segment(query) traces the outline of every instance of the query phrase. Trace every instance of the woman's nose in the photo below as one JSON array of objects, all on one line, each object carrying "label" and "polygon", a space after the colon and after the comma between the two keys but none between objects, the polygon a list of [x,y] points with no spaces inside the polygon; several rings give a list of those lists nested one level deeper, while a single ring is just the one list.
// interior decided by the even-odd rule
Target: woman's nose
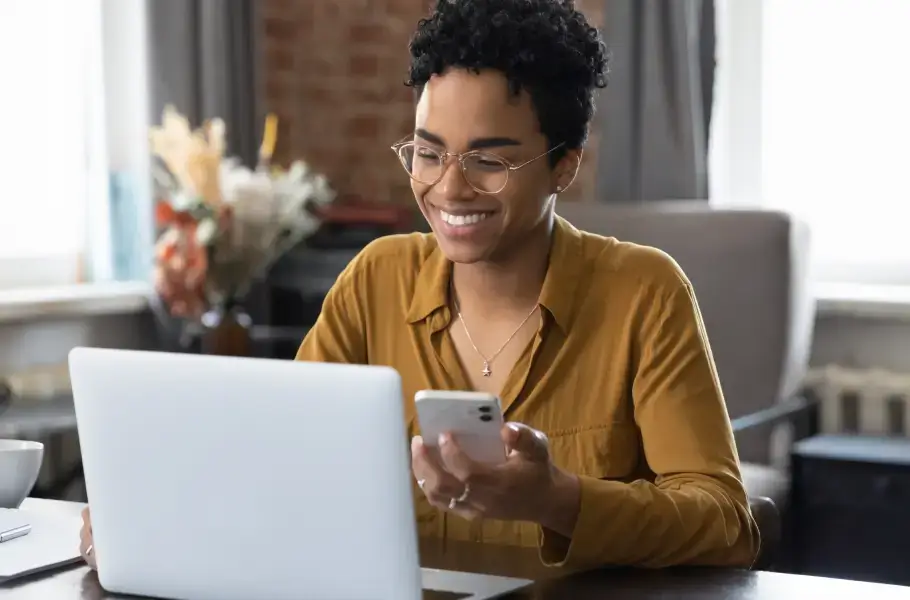
[{"label": "woman's nose", "polygon": [[436,192],[443,198],[447,200],[460,200],[472,198],[476,193],[467,181],[458,160],[454,158],[450,158],[443,167],[443,174],[441,179],[436,185]]}]

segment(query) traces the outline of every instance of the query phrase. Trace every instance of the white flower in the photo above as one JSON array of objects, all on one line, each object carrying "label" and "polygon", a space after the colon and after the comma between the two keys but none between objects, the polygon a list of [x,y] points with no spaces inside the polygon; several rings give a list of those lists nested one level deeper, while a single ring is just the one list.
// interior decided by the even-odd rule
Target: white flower
[{"label": "white flower", "polygon": [[207,246],[214,241],[218,230],[218,226],[214,219],[210,218],[206,218],[201,221],[196,228],[195,235],[197,243],[203,246]]}]

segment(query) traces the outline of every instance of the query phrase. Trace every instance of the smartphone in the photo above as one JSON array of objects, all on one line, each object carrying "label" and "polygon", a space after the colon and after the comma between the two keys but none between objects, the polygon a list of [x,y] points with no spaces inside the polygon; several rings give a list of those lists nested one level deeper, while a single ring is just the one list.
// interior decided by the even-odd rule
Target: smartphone
[{"label": "smartphone", "polygon": [[506,461],[506,448],[501,436],[501,430],[504,424],[500,400],[496,395],[480,392],[423,390],[415,393],[415,403],[419,426],[424,443],[432,452],[438,452],[438,437],[445,432],[451,433],[464,453],[474,461],[490,464],[496,464]]}]

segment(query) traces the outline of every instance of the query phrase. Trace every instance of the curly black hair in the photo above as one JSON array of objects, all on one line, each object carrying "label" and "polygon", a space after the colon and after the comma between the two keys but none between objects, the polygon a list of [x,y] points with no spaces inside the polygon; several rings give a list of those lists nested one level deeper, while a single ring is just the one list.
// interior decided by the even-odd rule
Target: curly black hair
[{"label": "curly black hair", "polygon": [[[594,91],[607,85],[608,51],[600,34],[575,7],[575,0],[438,0],[435,10],[428,18],[421,19],[410,43],[411,64],[408,85],[420,92],[431,77],[453,67],[477,71],[491,69],[501,71],[508,80],[511,92],[516,95],[523,89],[529,94],[540,123],[541,130],[552,146],[564,143],[564,149],[578,149],[585,143],[594,111]],[[551,153],[551,165],[564,155],[563,151]]]}]

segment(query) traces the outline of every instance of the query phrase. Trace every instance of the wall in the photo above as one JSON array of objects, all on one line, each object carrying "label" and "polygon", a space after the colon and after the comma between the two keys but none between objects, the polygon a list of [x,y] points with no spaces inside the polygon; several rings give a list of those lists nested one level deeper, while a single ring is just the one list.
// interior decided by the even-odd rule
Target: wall
[{"label": "wall", "polygon": [[854,317],[846,315],[827,314],[819,316],[816,322],[811,361],[814,366],[833,364],[860,367],[876,367],[903,373],[910,373],[910,320],[893,318]]},{"label": "wall", "polygon": [[[258,0],[261,21],[263,107],[279,115],[279,138],[276,157],[281,163],[300,156],[328,175],[340,192],[376,200],[408,203],[412,198],[408,180],[389,147],[413,129],[413,94],[404,84],[409,63],[408,42],[416,24],[433,2],[422,0]],[[597,158],[597,136],[593,134],[585,154],[584,165],[575,183],[565,195],[566,199],[593,198],[595,165]],[[603,24],[602,0],[579,1],[594,26]]]},{"label": "wall", "polygon": [[[147,313],[102,316],[62,318],[22,322],[0,322],[0,375],[40,365],[54,365],[64,362],[68,351],[76,345],[96,345],[109,347],[152,348],[158,343],[158,336],[151,316]],[[844,315],[823,315],[817,319],[811,358],[812,365],[823,365],[832,363],[862,367],[878,367],[910,373],[910,321],[879,318],[861,318]]]},{"label": "wall", "polygon": [[69,350],[76,346],[82,345],[144,349],[154,347],[158,341],[151,315],[147,312],[126,314],[60,317],[48,319],[39,319],[16,322],[0,322],[0,376],[38,367],[65,364]]}]

